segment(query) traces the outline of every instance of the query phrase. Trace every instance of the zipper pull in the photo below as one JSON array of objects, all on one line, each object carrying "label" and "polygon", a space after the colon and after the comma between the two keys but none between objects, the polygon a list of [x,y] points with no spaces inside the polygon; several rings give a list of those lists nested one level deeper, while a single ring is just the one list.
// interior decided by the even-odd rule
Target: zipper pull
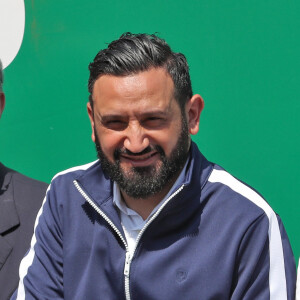
[{"label": "zipper pull", "polygon": [[125,259],[124,274],[125,276],[129,278],[130,264],[130,255],[129,251],[126,251]]}]

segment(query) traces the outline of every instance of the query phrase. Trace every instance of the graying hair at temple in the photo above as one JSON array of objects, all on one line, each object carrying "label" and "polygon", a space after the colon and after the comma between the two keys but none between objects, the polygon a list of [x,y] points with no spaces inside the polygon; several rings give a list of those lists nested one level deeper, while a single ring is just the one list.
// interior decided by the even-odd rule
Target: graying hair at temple
[{"label": "graying hair at temple", "polygon": [[0,60],[0,92],[2,92],[3,78],[4,77],[3,73],[3,69],[1,59]]}]

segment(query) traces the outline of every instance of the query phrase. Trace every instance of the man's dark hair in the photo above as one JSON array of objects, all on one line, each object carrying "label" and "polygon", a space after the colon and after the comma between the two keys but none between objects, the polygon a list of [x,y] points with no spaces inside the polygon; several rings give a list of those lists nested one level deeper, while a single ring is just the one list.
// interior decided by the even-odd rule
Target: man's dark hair
[{"label": "man's dark hair", "polygon": [[165,68],[173,80],[175,88],[175,98],[178,102],[181,109],[183,110],[185,104],[192,96],[192,90],[188,64],[184,55],[180,53],[174,53],[166,42],[162,39],[153,34],[133,34],[128,32],[121,35],[119,39],[110,43],[107,48],[100,51],[95,57],[93,61],[89,66],[90,75],[88,83],[88,89],[90,94],[89,99],[91,105],[93,108],[93,101],[92,97],[93,89],[96,80],[102,75],[125,76],[160,67]]}]

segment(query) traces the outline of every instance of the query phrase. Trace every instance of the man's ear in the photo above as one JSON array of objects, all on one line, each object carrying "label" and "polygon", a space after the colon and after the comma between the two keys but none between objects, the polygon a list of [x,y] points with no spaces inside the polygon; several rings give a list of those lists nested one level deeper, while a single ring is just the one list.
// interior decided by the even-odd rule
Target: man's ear
[{"label": "man's ear", "polygon": [[5,106],[5,94],[2,92],[0,92],[0,118],[1,116]]},{"label": "man's ear", "polygon": [[94,121],[94,117],[93,110],[89,101],[87,104],[87,110],[91,125],[92,129],[92,133],[91,137],[93,141],[94,143],[95,141],[95,134],[94,125],[95,127]]},{"label": "man's ear", "polygon": [[191,134],[195,135],[199,131],[199,127],[200,115],[204,107],[204,102],[202,98],[199,94],[196,94],[192,96],[192,97],[186,104],[186,108],[189,132]]}]

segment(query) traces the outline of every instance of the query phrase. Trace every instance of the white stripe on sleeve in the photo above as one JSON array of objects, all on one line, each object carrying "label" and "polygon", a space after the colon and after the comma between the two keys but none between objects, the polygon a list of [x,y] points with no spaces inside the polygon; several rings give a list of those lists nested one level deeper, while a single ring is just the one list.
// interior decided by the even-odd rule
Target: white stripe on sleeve
[{"label": "white stripe on sleeve", "polygon": [[269,280],[270,296],[270,300],[287,300],[287,292],[284,259],[283,249],[280,231],[278,221],[276,215],[272,209],[264,199],[258,194],[253,190],[241,182],[225,171],[219,170],[214,169],[209,177],[208,181],[213,182],[218,182],[223,184],[227,186],[234,191],[240,194],[249,200],[262,209],[263,209],[269,220],[269,245],[270,263]]},{"label": "white stripe on sleeve", "polygon": [[[24,277],[27,275],[28,269],[32,263],[35,255],[34,246],[36,242],[35,230],[38,224],[38,222],[39,218],[42,213],[44,204],[46,200],[46,197],[45,197],[43,201],[42,205],[37,215],[35,222],[34,229],[34,233],[32,238],[31,241],[30,249],[26,256],[23,258],[20,264],[19,271],[19,277],[20,277],[17,296],[16,300],[25,300],[25,296]],[[92,166],[93,164],[97,163],[98,160],[95,161],[81,166],[70,168],[55,175],[52,180],[61,175],[75,171],[80,170],[85,170]],[[46,196],[51,185],[51,183],[46,192]]]}]

